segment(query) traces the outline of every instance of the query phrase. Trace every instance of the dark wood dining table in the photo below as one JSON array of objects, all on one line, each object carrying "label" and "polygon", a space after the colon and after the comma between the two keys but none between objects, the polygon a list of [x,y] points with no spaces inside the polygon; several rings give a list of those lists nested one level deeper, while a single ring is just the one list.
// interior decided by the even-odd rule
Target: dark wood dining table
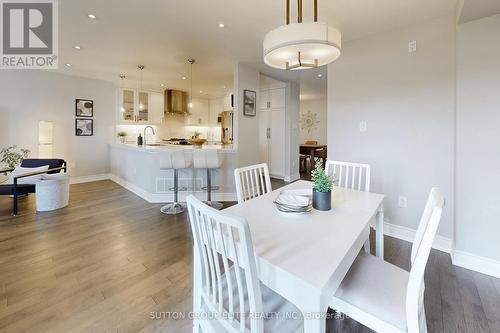
[{"label": "dark wood dining table", "polygon": [[299,153],[305,155],[309,155],[311,160],[311,165],[313,165],[314,164],[315,152],[319,150],[327,150],[327,145],[317,144],[300,144]]}]

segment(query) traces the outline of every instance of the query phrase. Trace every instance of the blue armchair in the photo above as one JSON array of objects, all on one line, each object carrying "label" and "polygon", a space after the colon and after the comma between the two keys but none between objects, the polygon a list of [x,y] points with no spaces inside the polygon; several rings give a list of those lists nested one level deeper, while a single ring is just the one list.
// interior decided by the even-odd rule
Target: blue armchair
[{"label": "blue armchair", "polygon": [[[0,185],[0,195],[13,195],[13,215],[18,215],[18,197],[21,195],[26,195],[30,193],[35,193],[36,189],[35,184],[18,184],[19,179],[31,176],[43,174],[53,174],[61,172],[67,172],[67,162],[61,159],[24,159],[21,164],[21,167],[30,168],[34,168],[49,165],[49,169],[45,171],[29,173],[17,176],[13,178],[13,184]],[[5,169],[0,171],[0,173],[12,172],[15,169]]]}]

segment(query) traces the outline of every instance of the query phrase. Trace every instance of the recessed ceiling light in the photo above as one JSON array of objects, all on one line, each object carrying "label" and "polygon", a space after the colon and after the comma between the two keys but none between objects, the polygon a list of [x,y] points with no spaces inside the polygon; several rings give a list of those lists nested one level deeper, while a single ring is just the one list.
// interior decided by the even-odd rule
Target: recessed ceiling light
[{"label": "recessed ceiling light", "polygon": [[200,93],[203,93],[202,89],[201,91],[200,89]]},{"label": "recessed ceiling light", "polygon": [[224,84],[223,89],[226,89],[226,86]]},{"label": "recessed ceiling light", "polygon": [[221,28],[225,28],[225,24],[223,23],[218,23],[218,27]]},{"label": "recessed ceiling light", "polygon": [[72,67],[72,64],[68,63],[64,64],[68,67]]},{"label": "recessed ceiling light", "polygon": [[323,73],[322,75],[321,73],[317,75],[318,78],[322,78],[323,77]]},{"label": "recessed ceiling light", "polygon": [[97,19],[96,15],[92,14],[89,14],[87,15],[88,17],[89,18],[94,20]]},{"label": "recessed ceiling light", "polygon": [[81,48],[81,46],[77,45],[76,46],[75,44],[74,49],[80,50]]},{"label": "recessed ceiling light", "polygon": [[161,84],[161,87],[164,87],[165,85],[166,84]]},{"label": "recessed ceiling light", "polygon": [[185,80],[188,78],[184,76],[183,75],[182,79]]}]

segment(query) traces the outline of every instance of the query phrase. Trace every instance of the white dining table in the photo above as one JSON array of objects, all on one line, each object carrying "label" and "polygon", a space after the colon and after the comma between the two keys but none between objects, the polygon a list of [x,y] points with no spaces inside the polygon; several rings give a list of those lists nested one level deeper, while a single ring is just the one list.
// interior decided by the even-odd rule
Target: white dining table
[{"label": "white dining table", "polygon": [[249,225],[259,272],[259,278],[263,284],[297,306],[304,316],[304,333],[323,333],[327,330],[325,318],[329,301],[333,296],[355,259],[369,235],[371,218],[377,217],[377,254],[383,258],[383,205],[384,195],[334,187],[332,194],[333,207],[331,211],[320,211],[316,210],[300,215],[289,214],[278,211],[273,202],[284,189],[310,189],[313,183],[305,181],[298,181],[272,192],[228,208],[223,212],[247,218]]}]

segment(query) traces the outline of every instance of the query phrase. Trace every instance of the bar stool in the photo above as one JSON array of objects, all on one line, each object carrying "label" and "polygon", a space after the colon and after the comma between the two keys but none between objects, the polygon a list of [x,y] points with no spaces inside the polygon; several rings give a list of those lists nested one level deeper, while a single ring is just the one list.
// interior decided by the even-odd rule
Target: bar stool
[{"label": "bar stool", "polygon": [[167,204],[160,208],[161,212],[168,215],[173,215],[182,213],[186,208],[178,202],[178,169],[187,169],[192,166],[192,162],[185,153],[184,150],[178,150],[176,151],[162,152],[160,156],[160,170],[174,170],[174,202]]},{"label": "bar stool", "polygon": [[216,189],[216,187],[212,187],[211,182],[211,170],[221,168],[222,162],[216,149],[193,149],[193,167],[196,169],[207,169],[207,184],[206,188],[207,192],[207,200],[205,203],[213,208],[218,210],[222,209],[223,205],[219,202],[213,201],[211,199],[211,193],[212,189]]}]

